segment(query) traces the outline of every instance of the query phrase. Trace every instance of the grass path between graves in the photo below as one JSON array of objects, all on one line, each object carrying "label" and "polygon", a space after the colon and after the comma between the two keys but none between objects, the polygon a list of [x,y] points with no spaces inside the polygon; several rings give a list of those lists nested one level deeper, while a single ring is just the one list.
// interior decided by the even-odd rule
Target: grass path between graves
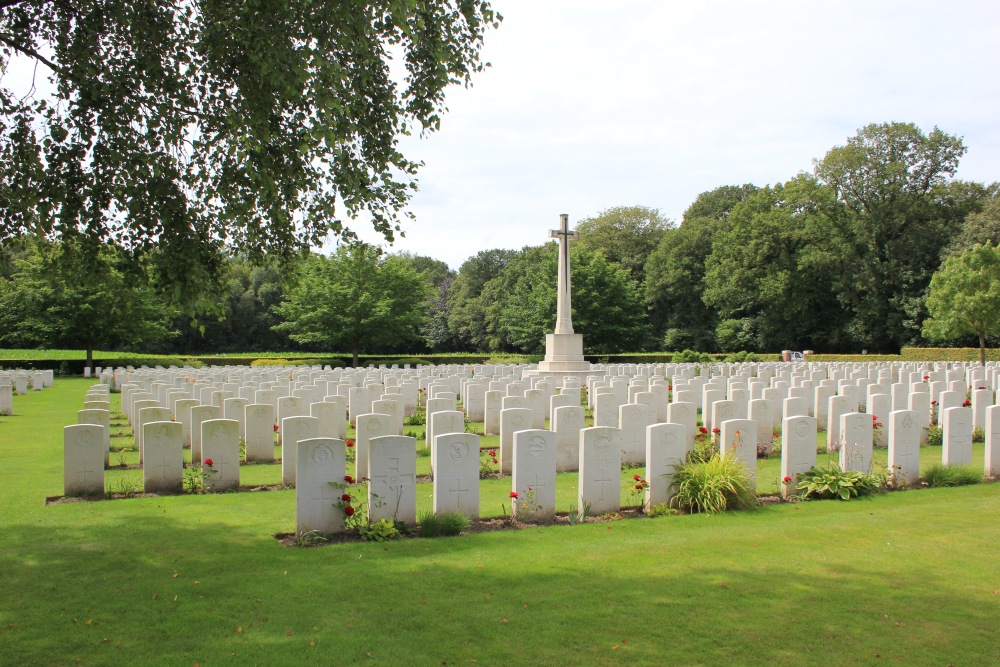
[{"label": "grass path between graves", "polygon": [[325,664],[338,665],[634,665],[692,664],[831,665],[1000,665],[1000,558],[1000,484],[894,493],[872,499],[771,505],[760,511],[585,524],[379,544],[363,543],[304,549],[283,548],[272,536],[295,525],[292,491],[131,499],[44,506],[45,497],[62,493],[62,426],[73,423],[89,381],[59,378],[53,389],[15,398],[16,416],[0,420],[0,664],[170,665]]}]

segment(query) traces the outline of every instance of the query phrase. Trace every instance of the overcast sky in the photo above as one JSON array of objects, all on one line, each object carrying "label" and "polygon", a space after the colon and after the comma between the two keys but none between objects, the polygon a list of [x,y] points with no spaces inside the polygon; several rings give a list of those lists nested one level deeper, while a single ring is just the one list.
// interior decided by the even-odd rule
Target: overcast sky
[{"label": "overcast sky", "polygon": [[472,89],[451,89],[441,131],[424,140],[405,140],[403,153],[425,162],[410,209],[416,216],[394,248],[443,259],[456,269],[477,251],[542,244],[562,213],[569,213],[571,223],[614,206],[643,204],[676,221],[699,193],[727,184],[771,184],[787,180],[871,122],[903,121],[961,136],[968,148],[957,176],[986,183],[1000,179],[1000,38],[1000,2],[954,0],[937,2],[869,0],[826,2],[780,1],[544,0],[494,0],[494,8],[505,17],[501,28],[486,35],[485,56],[493,66],[476,77]]}]

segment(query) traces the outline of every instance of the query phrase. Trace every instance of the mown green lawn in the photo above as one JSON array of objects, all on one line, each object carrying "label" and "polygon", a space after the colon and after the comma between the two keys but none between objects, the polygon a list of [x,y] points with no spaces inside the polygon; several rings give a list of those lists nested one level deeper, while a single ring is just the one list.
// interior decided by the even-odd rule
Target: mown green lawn
[{"label": "mown green lawn", "polygon": [[[290,491],[151,498],[45,505],[45,497],[62,493],[61,427],[73,422],[89,381],[59,378],[54,389],[14,398],[18,416],[0,419],[0,664],[61,665],[323,664],[340,665],[680,664],[843,665],[1000,665],[1000,558],[1000,484],[894,493],[870,499],[770,505],[760,511],[544,527],[440,539],[412,539],[385,544],[353,543],[305,549],[283,547],[272,535],[294,529],[294,494]],[[503,480],[483,485],[483,512],[496,515],[509,485]],[[243,479],[277,480],[276,466],[245,466]],[[560,477],[559,509],[573,504],[575,476]],[[763,491],[774,472],[763,462],[758,472]],[[429,508],[429,489],[421,489],[420,502]],[[927,448],[925,465],[941,451]]]}]

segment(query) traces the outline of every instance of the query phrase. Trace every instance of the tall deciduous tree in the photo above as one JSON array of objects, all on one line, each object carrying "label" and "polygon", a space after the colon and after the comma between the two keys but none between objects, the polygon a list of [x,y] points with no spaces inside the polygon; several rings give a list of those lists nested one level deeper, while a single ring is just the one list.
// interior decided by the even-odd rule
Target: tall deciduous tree
[{"label": "tall deciduous tree", "polygon": [[29,347],[84,347],[87,365],[93,367],[93,351],[98,347],[114,349],[125,346],[156,345],[176,334],[169,326],[175,312],[152,290],[133,280],[133,273],[125,270],[128,259],[120,250],[111,246],[102,247],[96,258],[83,253],[68,241],[54,244],[36,243],[29,245],[14,261],[15,268],[8,279],[0,279],[0,344]]},{"label": "tall deciduous tree", "polygon": [[277,308],[284,321],[273,328],[299,343],[345,349],[353,354],[353,365],[357,366],[359,355],[363,350],[375,346],[391,345],[417,339],[426,314],[425,300],[430,290],[430,284],[406,262],[395,257],[381,258],[379,249],[363,243],[357,243],[341,247],[331,257],[315,256],[308,259],[299,283],[288,292],[287,300]]},{"label": "tall deciduous tree", "polygon": [[31,84],[14,91],[7,76],[0,85],[0,243],[24,234],[82,238],[94,249],[109,238],[134,253],[159,247],[160,273],[175,289],[173,294],[189,304],[201,296],[206,280],[220,276],[224,242],[249,259],[289,259],[332,234],[352,237],[345,221],[363,214],[390,241],[399,227],[399,216],[414,187],[411,180],[419,165],[399,152],[397,138],[412,131],[429,132],[439,128],[448,84],[469,84],[473,73],[485,67],[479,55],[485,32],[501,20],[485,0],[431,0],[332,2],[265,0],[259,2],[148,0],[9,0],[0,8],[0,69],[6,71],[13,57],[30,58],[54,83],[51,99]]},{"label": "tall deciduous tree", "polygon": [[831,189],[818,183],[810,176],[801,174],[792,181],[759,190],[734,207],[728,217],[728,227],[715,235],[711,254],[708,258],[703,299],[707,305],[716,309],[722,321],[717,329],[717,341],[722,351],[730,352],[742,349],[761,351],[788,349],[838,349],[846,343],[842,331],[846,316],[830,286],[830,273],[837,268],[837,258],[831,252],[823,231],[829,209],[835,205]]},{"label": "tall deciduous tree", "polygon": [[871,124],[863,128],[843,146],[833,148],[814,166],[817,177],[834,189],[845,214],[838,212],[829,219],[831,232],[838,237],[842,271],[832,280],[839,297],[853,315],[847,329],[858,344],[879,351],[897,350],[919,335],[923,294],[940,260],[940,249],[946,246],[969,211],[955,204],[957,200],[950,197],[948,183],[966,149],[961,140],[934,128],[928,135],[910,123]]},{"label": "tall deciduous tree", "polygon": [[580,220],[575,229],[581,234],[577,246],[589,250],[602,252],[607,259],[627,270],[636,284],[643,284],[645,279],[645,265],[648,257],[657,247],[665,231],[674,225],[656,209],[642,206],[619,206],[603,210],[598,215]]},{"label": "tall deciduous tree", "polygon": [[746,184],[741,186],[724,186],[702,193],[685,212],[680,227],[666,231],[658,247],[648,258],[645,270],[646,275],[645,296],[654,332],[662,338],[664,347],[669,350],[692,349],[702,351],[716,350],[715,336],[718,316],[714,309],[706,305],[703,300],[706,260],[711,253],[714,236],[728,227],[727,218],[734,207],[757,190],[756,186]]},{"label": "tall deciduous tree", "polygon": [[979,340],[981,364],[985,365],[986,336],[1000,334],[1000,249],[988,242],[983,245],[977,245],[959,255],[948,258],[932,278],[926,305],[931,316],[924,322],[923,329],[924,335],[934,340],[949,340],[972,334]]}]

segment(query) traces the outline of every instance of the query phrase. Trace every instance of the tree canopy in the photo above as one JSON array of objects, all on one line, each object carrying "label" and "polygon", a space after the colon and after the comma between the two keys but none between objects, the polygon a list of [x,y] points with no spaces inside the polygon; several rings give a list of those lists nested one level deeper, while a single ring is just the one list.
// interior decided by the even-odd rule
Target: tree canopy
[{"label": "tree canopy", "polygon": [[0,281],[0,344],[15,347],[83,347],[87,352],[87,364],[92,365],[94,348],[116,348],[142,345],[156,347],[177,334],[171,327],[174,312],[153,290],[133,280],[132,271],[125,270],[128,259],[113,247],[103,247],[95,258],[83,255],[67,241],[60,243],[31,242],[14,255],[13,270],[8,278]]},{"label": "tree canopy", "polygon": [[638,285],[645,280],[644,267],[648,257],[657,247],[665,231],[674,225],[656,209],[642,206],[619,206],[604,210],[595,216],[585,218],[579,221],[576,228],[580,235],[578,245],[583,248],[602,252],[607,259],[629,272]]},{"label": "tree canopy", "polygon": [[284,302],[277,309],[284,320],[273,328],[299,343],[351,351],[355,366],[361,351],[375,347],[400,343],[417,339],[424,321],[426,308],[425,299],[430,292],[430,283],[407,262],[395,257],[382,258],[378,248],[359,242],[341,247],[330,257],[312,256],[306,262],[297,285],[290,289]]},{"label": "tree canopy", "polygon": [[158,276],[175,290],[171,294],[186,305],[214,306],[203,287],[220,276],[224,244],[250,259],[288,260],[331,234],[352,238],[346,221],[362,215],[389,241],[399,230],[399,216],[413,189],[418,165],[397,150],[400,135],[437,130],[444,110],[444,93],[449,84],[469,85],[472,75],[484,67],[480,52],[485,32],[502,20],[485,0],[409,0],[405,2],[313,2],[309,0],[268,0],[250,3],[211,0],[183,3],[161,0],[10,0],[0,12],[0,67],[6,70],[13,57],[32,59],[54,84],[52,98],[33,85],[26,91],[13,90],[6,76],[0,86],[0,244],[22,235],[80,239],[94,257],[100,245],[110,242],[135,255],[157,248]]},{"label": "tree canopy", "polygon": [[959,255],[949,257],[933,276],[927,298],[927,306],[930,316],[923,324],[924,334],[929,338],[937,340],[948,340],[971,334],[976,336],[979,342],[981,363],[985,365],[985,342],[987,335],[1000,335],[1000,249],[989,242],[983,245],[977,245]]}]

